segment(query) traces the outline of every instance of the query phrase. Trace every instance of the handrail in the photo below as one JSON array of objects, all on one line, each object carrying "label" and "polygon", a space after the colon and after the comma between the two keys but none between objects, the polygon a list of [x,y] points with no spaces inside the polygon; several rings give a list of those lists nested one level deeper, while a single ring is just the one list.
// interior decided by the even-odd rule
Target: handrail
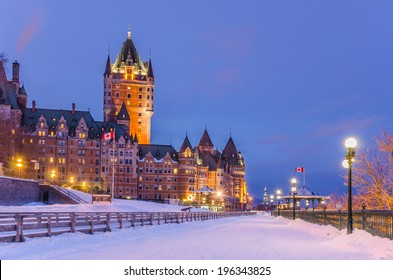
[{"label": "handrail", "polygon": [[255,215],[257,212],[188,212],[180,211],[178,212],[31,212],[9,213],[0,213],[0,242],[24,242],[26,237],[30,238],[35,237],[50,236],[69,232],[73,233],[80,232],[92,234],[98,231],[110,231],[115,226],[120,228],[151,225],[155,222],[157,225],[169,223],[179,223],[199,221],[229,217],[251,215]]},{"label": "handrail", "polygon": [[76,202],[80,204],[90,204],[90,203],[81,198],[70,191],[69,190],[59,186],[53,185],[50,186],[62,193]]}]

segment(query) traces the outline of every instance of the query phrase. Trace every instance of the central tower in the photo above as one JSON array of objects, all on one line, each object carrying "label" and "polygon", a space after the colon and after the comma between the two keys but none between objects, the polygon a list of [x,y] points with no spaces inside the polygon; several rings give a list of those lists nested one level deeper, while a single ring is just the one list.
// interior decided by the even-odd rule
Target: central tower
[{"label": "central tower", "polygon": [[144,62],[139,55],[135,46],[131,38],[131,32],[129,28],[127,37],[113,64],[111,64],[109,53],[108,56],[104,76],[104,122],[116,122],[118,115],[123,104],[124,103],[130,118],[129,127],[130,134],[137,137],[139,144],[150,144],[151,130],[151,118],[154,112],[154,77],[152,64],[150,59]]}]

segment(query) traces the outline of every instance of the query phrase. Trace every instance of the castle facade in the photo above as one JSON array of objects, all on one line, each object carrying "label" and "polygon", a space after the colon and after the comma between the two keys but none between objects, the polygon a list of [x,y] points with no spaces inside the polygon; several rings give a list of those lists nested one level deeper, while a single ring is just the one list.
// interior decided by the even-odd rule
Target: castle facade
[{"label": "castle facade", "polygon": [[230,135],[225,147],[222,151],[216,150],[206,128],[197,147],[192,147],[187,134],[179,150],[170,145],[161,145],[151,144],[151,123],[154,110],[154,77],[151,59],[144,61],[140,57],[129,32],[113,64],[108,55],[103,77],[103,121],[94,120],[89,111],[79,111],[74,102],[69,110],[39,108],[34,100],[29,108],[27,104],[27,93],[24,87],[19,81],[19,63],[14,62],[12,79],[8,80],[1,60],[0,63],[0,122],[3,126],[10,125],[14,134],[18,130],[23,136],[23,148],[11,156],[2,158],[4,171],[10,175],[16,175],[16,158],[23,158],[23,167],[19,172],[22,177],[35,179],[41,182],[50,182],[69,187],[78,186],[82,188],[109,193],[114,189],[114,196],[118,198],[153,200],[175,200],[190,204],[214,204],[229,208],[243,208],[246,202],[245,161]]}]

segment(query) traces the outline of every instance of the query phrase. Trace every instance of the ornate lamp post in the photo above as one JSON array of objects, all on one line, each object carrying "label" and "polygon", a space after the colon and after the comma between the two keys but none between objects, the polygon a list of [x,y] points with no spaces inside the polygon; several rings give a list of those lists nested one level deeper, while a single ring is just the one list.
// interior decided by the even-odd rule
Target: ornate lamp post
[{"label": "ornate lamp post", "polygon": [[281,194],[281,190],[277,190],[276,192],[277,196],[276,195],[277,201],[277,206],[278,216],[280,216],[280,206]]},{"label": "ornate lamp post", "polygon": [[274,195],[270,195],[270,199],[271,209],[271,217],[273,214],[273,209]]},{"label": "ornate lamp post", "polygon": [[294,177],[291,181],[292,185],[291,192],[292,192],[293,200],[293,220],[295,220],[295,210],[296,204],[295,195],[296,189],[297,191],[296,186],[297,181]]},{"label": "ornate lamp post", "polygon": [[353,138],[349,138],[345,141],[345,145],[347,149],[347,151],[345,159],[343,162],[343,166],[348,169],[348,213],[347,230],[347,234],[351,234],[353,230],[352,208],[352,163],[354,162],[355,154],[355,148],[357,144],[357,140]]}]

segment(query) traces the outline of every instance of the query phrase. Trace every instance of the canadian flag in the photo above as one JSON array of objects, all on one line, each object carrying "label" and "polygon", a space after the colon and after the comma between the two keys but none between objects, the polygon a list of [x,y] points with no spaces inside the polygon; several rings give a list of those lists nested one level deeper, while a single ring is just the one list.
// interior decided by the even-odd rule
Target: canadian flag
[{"label": "canadian flag", "polygon": [[113,131],[106,133],[102,134],[102,140],[109,140],[114,138],[114,132]]},{"label": "canadian flag", "polygon": [[295,171],[298,172],[304,172],[304,167],[296,167]]}]

